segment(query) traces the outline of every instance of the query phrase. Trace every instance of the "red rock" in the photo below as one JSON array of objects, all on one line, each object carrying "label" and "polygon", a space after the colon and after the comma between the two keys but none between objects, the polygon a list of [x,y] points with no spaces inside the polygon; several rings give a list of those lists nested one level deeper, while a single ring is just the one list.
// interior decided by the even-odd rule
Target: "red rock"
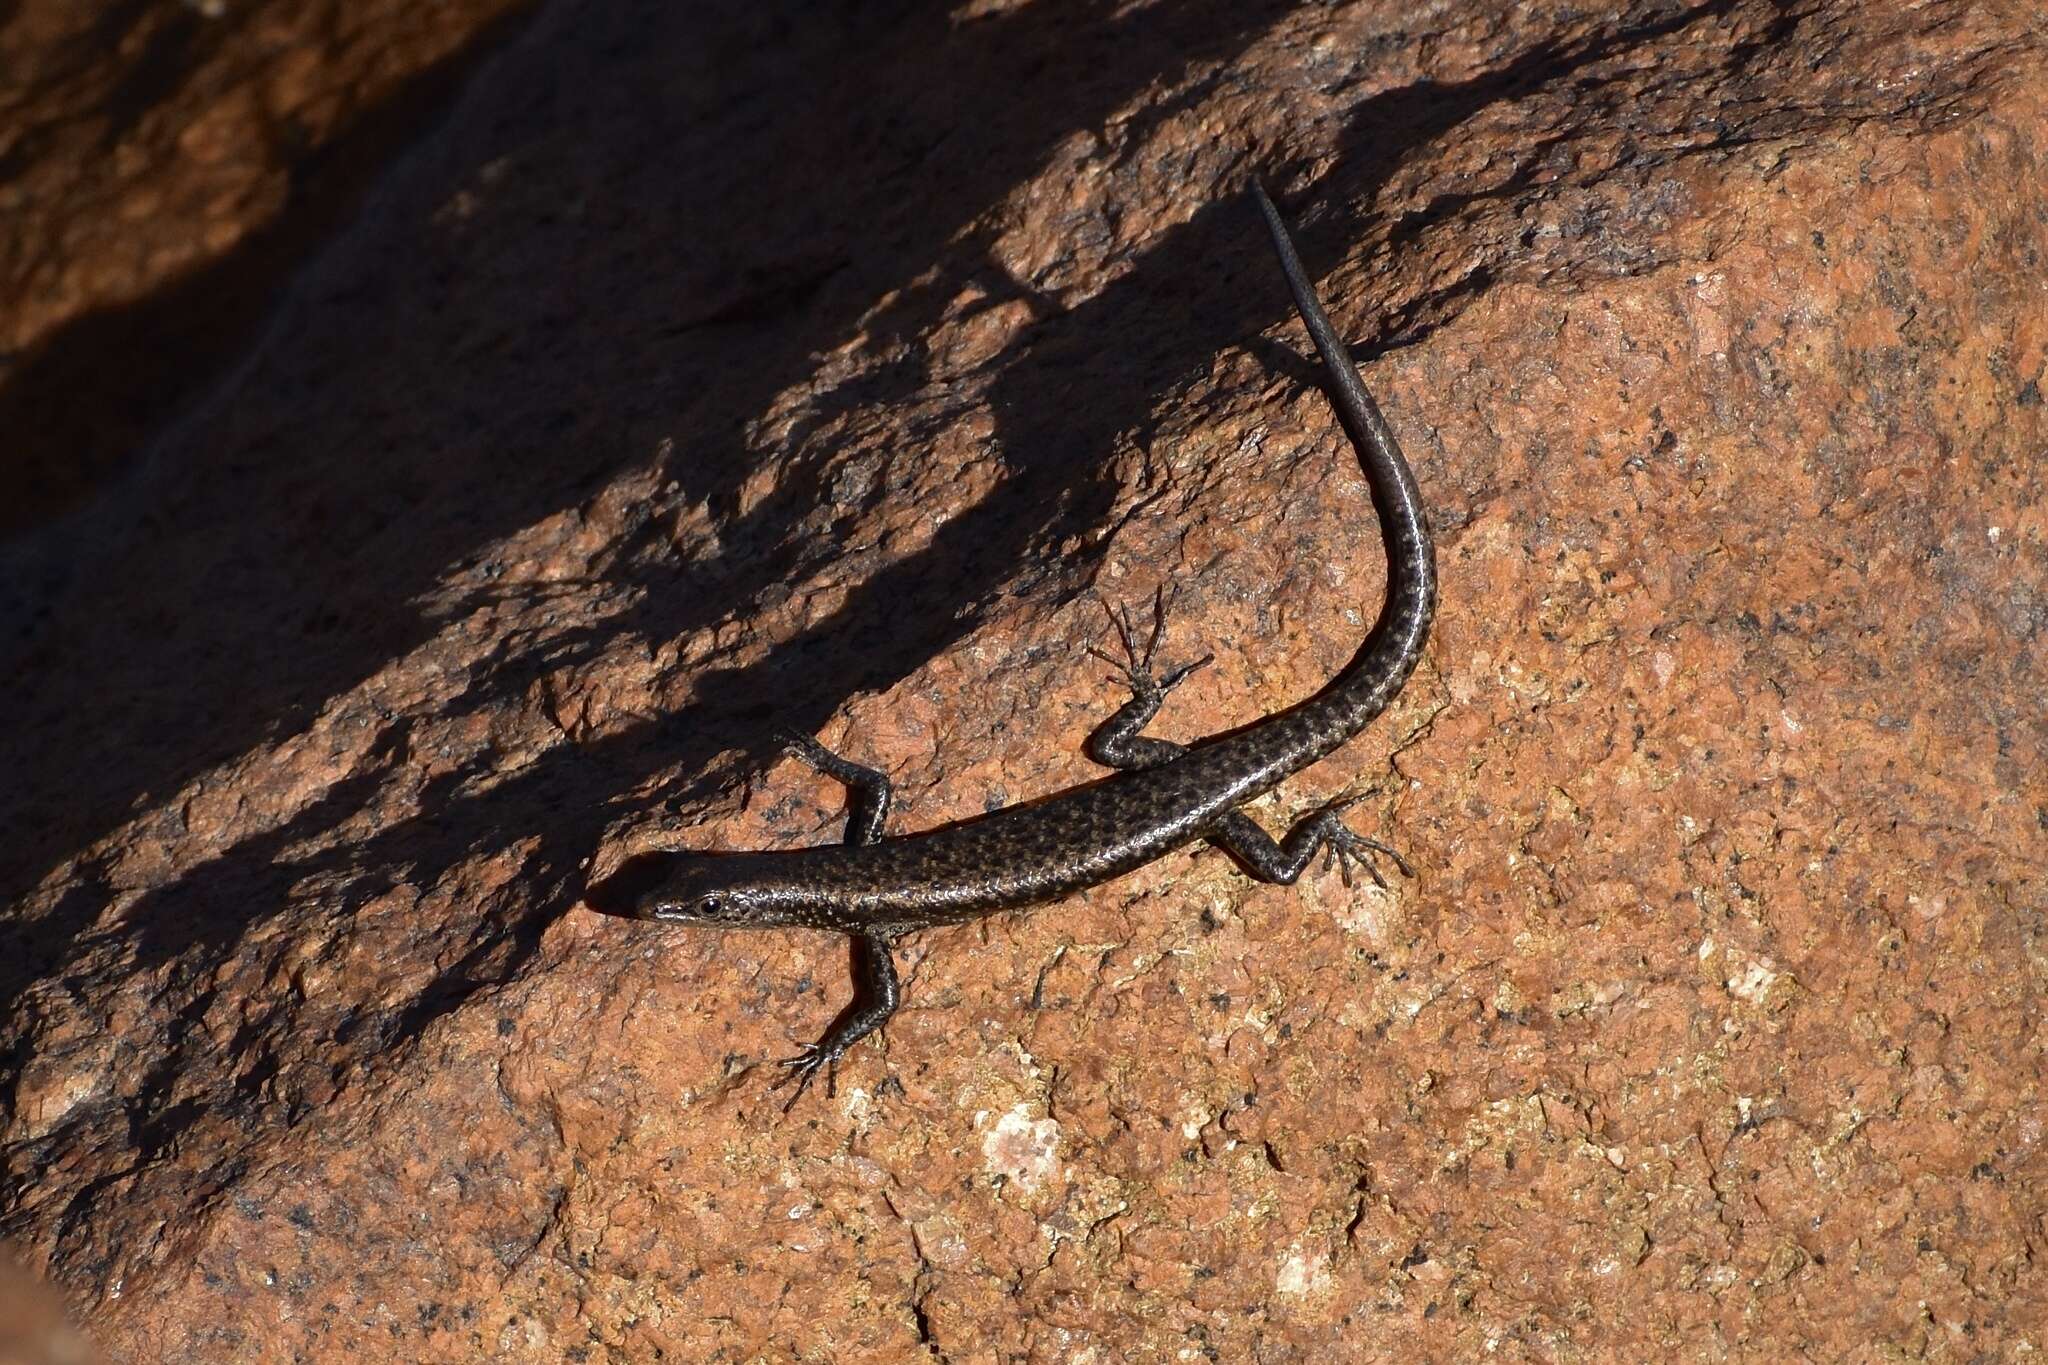
[{"label": "red rock", "polygon": [[[164,441],[146,479],[79,525],[67,590],[18,642],[3,878],[10,900],[6,1234],[117,1359],[1255,1359],[2016,1357],[2040,1342],[2041,1001],[2043,471],[2039,38],[1995,7],[1871,5],[1808,14],[1737,0],[1685,10],[1160,7],[1129,16],[1045,4],[840,20],[812,10],[549,11],[315,266],[233,386]],[[1348,659],[1379,600],[1378,539],[1240,187],[1255,170],[1282,191],[1311,265],[1418,469],[1440,534],[1444,611],[1425,666],[1380,724],[1258,807],[1270,826],[1352,785],[1421,875],[1378,890],[1251,885],[1215,855],[1186,852],[1057,907],[919,935],[903,949],[908,1007],[786,1118],[766,1083],[846,998],[846,948],[820,936],[664,930],[593,914],[581,891],[647,848],[786,846],[836,837],[839,794],[772,750],[778,724],[811,731],[898,781],[897,829],[918,829],[1096,777],[1079,741],[1118,698],[1082,650],[1105,635],[1099,605],[1176,587],[1170,655],[1215,650],[1157,726],[1178,739],[1239,725],[1311,691]]]}]

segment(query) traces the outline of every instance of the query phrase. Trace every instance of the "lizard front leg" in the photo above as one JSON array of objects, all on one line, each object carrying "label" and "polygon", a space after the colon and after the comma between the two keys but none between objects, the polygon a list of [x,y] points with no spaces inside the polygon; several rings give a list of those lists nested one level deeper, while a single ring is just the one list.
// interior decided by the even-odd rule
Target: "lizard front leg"
[{"label": "lizard front leg", "polygon": [[[771,1089],[794,1082],[796,1087],[783,1107],[785,1114],[797,1102],[821,1068],[826,1069],[830,1094],[837,1060],[853,1045],[882,1027],[898,1008],[901,988],[893,962],[891,939],[878,933],[852,933],[854,990],[851,1001],[820,1038],[781,1063],[790,1070]],[[894,793],[887,775],[839,756],[808,736],[790,733],[783,736],[787,749],[806,764],[844,784],[848,791],[848,814],[843,842],[849,845],[873,844],[884,837],[884,827]]]},{"label": "lizard front leg", "polygon": [[786,750],[814,769],[842,783],[848,789],[848,811],[843,843],[850,845],[865,845],[877,842],[883,837],[884,826],[893,798],[893,788],[887,776],[879,771],[853,762],[827,749],[811,737],[786,731],[782,737]]},{"label": "lizard front leg", "polygon": [[1156,767],[1179,756],[1185,749],[1174,742],[1142,736],[1141,730],[1155,716],[1174,687],[1214,658],[1211,654],[1169,670],[1163,678],[1153,676],[1152,663],[1164,631],[1164,588],[1155,593],[1152,627],[1144,645],[1140,648],[1128,609],[1106,608],[1123,647],[1123,660],[1091,647],[1088,652],[1119,671],[1133,698],[1091,733],[1084,747],[1089,756],[1103,765],[1128,771]]},{"label": "lizard front leg", "polygon": [[778,1088],[794,1081],[795,1087],[783,1108],[786,1114],[808,1088],[820,1068],[827,1069],[828,1095],[833,1090],[835,1062],[853,1045],[882,1027],[897,1009],[900,1001],[900,987],[888,938],[873,934],[850,935],[853,947],[854,997],[819,1039],[780,1063],[790,1070],[770,1088]]}]

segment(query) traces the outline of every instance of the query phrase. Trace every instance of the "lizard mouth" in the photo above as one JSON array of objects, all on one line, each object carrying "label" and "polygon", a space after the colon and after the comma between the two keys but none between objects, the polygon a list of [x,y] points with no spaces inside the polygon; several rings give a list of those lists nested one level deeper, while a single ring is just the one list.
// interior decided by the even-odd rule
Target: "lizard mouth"
[{"label": "lizard mouth", "polygon": [[654,918],[656,894],[680,860],[678,855],[666,853],[641,853],[628,857],[606,877],[587,884],[582,898],[585,905],[598,913],[642,920]]}]

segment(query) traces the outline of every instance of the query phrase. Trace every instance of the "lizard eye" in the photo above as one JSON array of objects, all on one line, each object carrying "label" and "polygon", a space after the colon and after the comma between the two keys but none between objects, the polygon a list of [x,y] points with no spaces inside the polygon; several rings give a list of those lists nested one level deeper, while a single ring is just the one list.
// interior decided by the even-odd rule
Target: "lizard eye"
[{"label": "lizard eye", "polygon": [[725,907],[723,901],[720,896],[714,894],[701,897],[697,903],[697,909],[700,914],[710,917],[717,917],[723,915]]}]

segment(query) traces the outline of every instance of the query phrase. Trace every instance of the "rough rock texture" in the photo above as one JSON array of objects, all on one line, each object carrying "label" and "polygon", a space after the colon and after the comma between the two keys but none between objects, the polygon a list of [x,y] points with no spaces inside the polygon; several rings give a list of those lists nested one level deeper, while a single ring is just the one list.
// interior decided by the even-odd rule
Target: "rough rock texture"
[{"label": "rough rock texture", "polygon": [[197,0],[142,5],[109,0],[20,0],[0,13],[0,424],[8,443],[0,474],[0,535],[13,535],[73,506],[133,453],[140,439],[244,344],[285,274],[352,203],[360,184],[443,97],[496,22],[521,8],[524,0],[311,0]]},{"label": "rough rock texture", "polygon": [[[116,1359],[1225,1361],[2019,1358],[2048,1340],[2043,1258],[2047,568],[2042,51],[2026,7],[1772,4],[1243,4],[812,7],[553,6],[299,289],[256,360],[79,539],[77,580],[16,658],[5,877],[6,1234],[58,1282]],[[1106,634],[1098,603],[1176,586],[1171,649],[1217,651],[1158,726],[1181,739],[1242,723],[1311,690],[1347,659],[1379,600],[1378,540],[1241,184],[1267,176],[1422,477],[1442,544],[1441,627],[1405,698],[1365,737],[1261,805],[1269,825],[1350,785],[1421,872],[1389,890],[1253,886],[1215,854],[1185,853],[1055,908],[917,936],[904,950],[909,1008],[786,1119],[765,1083],[845,998],[845,948],[819,936],[658,929],[591,913],[581,890],[635,852],[832,839],[838,793],[771,749],[775,726],[806,728],[898,780],[898,827],[920,828],[1095,777],[1078,743],[1118,695],[1081,650]]]}]

